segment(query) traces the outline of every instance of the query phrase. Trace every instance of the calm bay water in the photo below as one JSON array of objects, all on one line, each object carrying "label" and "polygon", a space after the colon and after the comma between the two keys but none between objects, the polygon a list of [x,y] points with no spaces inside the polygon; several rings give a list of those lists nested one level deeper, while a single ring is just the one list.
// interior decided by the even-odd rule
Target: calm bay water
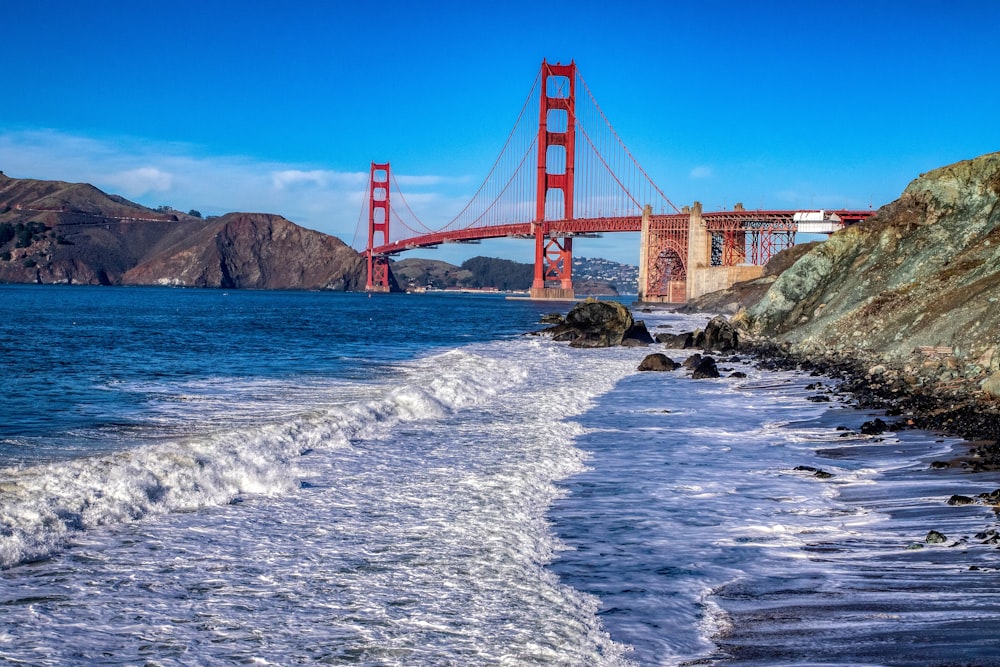
[{"label": "calm bay water", "polygon": [[[874,439],[836,429],[857,427],[872,415],[807,399],[817,378],[728,362],[749,377],[694,381],[681,374],[636,373],[645,349],[579,350],[523,334],[557,306],[471,295],[365,295],[160,289],[0,286],[0,398],[0,664],[91,665],[355,664],[360,665],[895,665],[1000,664],[994,629],[1000,615],[997,548],[972,537],[997,525],[994,514],[981,504],[955,508],[943,502],[953,493],[992,492],[998,480],[926,470],[956,443],[910,430]],[[647,324],[686,329],[705,323],[706,317],[648,313]],[[949,535],[948,543],[917,549],[930,527]],[[823,468],[835,476],[821,480],[796,466]]]}]

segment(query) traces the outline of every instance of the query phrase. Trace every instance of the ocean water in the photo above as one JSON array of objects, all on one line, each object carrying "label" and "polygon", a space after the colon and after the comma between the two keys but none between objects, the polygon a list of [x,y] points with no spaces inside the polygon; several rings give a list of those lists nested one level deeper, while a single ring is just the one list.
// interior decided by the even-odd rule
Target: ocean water
[{"label": "ocean water", "polygon": [[[363,295],[166,289],[0,286],[0,665],[1000,665],[1000,554],[992,539],[998,522],[991,506],[947,504],[952,494],[988,493],[1000,485],[995,476],[928,470],[930,461],[950,456],[956,441],[916,430],[864,436],[857,429],[874,415],[853,409],[827,390],[833,382],[801,373],[764,371],[742,359],[721,363],[748,376],[695,381],[683,373],[639,373],[634,370],[648,349],[573,350],[545,338],[525,336],[555,306],[486,295]],[[704,324],[707,317],[648,312],[647,325],[683,330]],[[947,536],[939,545],[924,542],[931,528]]]}]

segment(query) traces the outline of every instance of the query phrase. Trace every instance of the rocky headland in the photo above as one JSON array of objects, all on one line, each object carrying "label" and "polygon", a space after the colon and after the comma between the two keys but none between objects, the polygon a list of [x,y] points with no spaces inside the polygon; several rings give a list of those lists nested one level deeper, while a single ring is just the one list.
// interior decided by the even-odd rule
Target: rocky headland
[{"label": "rocky headland", "polygon": [[933,170],[912,181],[900,196],[867,221],[833,234],[827,241],[811,246],[782,271],[770,271],[754,285],[740,285],[697,302],[692,307],[718,312],[736,312],[730,321],[740,329],[743,349],[753,348],[768,365],[795,366],[839,378],[841,387],[863,406],[882,408],[906,426],[946,431],[974,441],[971,452],[945,464],[972,470],[1000,470],[1000,262],[1000,152]]},{"label": "rocky headland", "polygon": [[195,287],[356,290],[365,288],[364,258],[337,238],[298,226],[278,215],[258,213],[233,213],[207,219],[177,211],[146,208],[115,195],[109,195],[88,184],[11,178],[0,173],[0,282],[17,283],[112,285],[165,285]]}]

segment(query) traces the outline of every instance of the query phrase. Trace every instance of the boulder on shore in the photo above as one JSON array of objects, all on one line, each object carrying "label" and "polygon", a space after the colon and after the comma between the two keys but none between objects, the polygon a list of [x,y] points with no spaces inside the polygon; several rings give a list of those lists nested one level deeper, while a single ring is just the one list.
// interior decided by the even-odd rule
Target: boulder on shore
[{"label": "boulder on shore", "polygon": [[636,322],[628,308],[620,303],[613,301],[600,301],[589,299],[574,306],[566,316],[562,323],[536,333],[549,335],[556,341],[568,341],[571,347],[588,348],[609,347],[621,345],[634,345],[638,346],[650,344],[653,340],[643,322]]},{"label": "boulder on shore", "polygon": [[702,354],[696,353],[687,358],[682,364],[687,369],[694,370],[702,360]]},{"label": "boulder on shore", "polygon": [[633,326],[627,331],[622,341],[622,345],[633,347],[644,347],[652,344],[655,342],[652,336],[649,332],[644,321],[640,320],[634,322]]},{"label": "boulder on shore", "polygon": [[657,333],[654,338],[656,342],[660,343],[671,349],[685,349],[695,347],[694,334],[691,332],[683,333]]},{"label": "boulder on shore", "polygon": [[681,366],[663,353],[654,353],[646,356],[637,368],[638,371],[672,371]]},{"label": "boulder on shore", "polygon": [[695,367],[692,375],[692,379],[717,378],[721,377],[715,359],[709,356],[703,356]]},{"label": "boulder on shore", "polygon": [[737,350],[739,346],[739,334],[736,328],[723,316],[715,316],[706,326],[704,331],[700,337],[699,344],[706,351],[715,351],[724,352]]}]

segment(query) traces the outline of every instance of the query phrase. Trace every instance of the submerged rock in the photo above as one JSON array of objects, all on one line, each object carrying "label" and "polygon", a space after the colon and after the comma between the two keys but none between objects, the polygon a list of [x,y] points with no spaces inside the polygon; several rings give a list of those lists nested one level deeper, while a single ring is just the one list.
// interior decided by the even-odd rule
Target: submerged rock
[{"label": "submerged rock", "polygon": [[831,473],[811,466],[801,465],[794,468],[795,471],[812,473],[814,477],[821,479],[828,479],[835,476]]},{"label": "submerged rock", "polygon": [[925,542],[931,544],[938,544],[943,543],[947,541],[947,537],[939,531],[935,530],[930,530],[925,538]]}]

